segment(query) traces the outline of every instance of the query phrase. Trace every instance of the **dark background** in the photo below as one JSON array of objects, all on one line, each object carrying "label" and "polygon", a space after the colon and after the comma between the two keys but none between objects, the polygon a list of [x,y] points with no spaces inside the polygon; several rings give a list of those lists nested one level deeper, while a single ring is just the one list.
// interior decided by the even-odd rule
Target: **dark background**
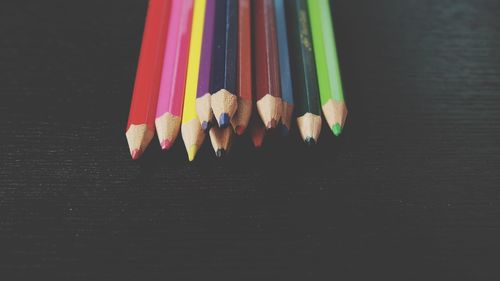
[{"label": "dark background", "polygon": [[491,280],[499,276],[500,241],[500,0],[380,0],[334,1],[336,32],[350,113],[343,136],[337,139],[324,130],[317,148],[307,150],[295,134],[288,139],[268,138],[262,151],[254,151],[247,136],[236,141],[227,160],[217,161],[207,142],[194,163],[188,164],[181,140],[170,153],[161,153],[155,138],[141,161],[131,162],[124,134],[146,10],[146,1],[98,0],[74,1],[52,0],[10,1],[0,3],[0,274],[8,280],[54,276],[74,280],[145,280],[149,279],[190,280],[316,280],[395,279],[399,280],[446,279]]}]

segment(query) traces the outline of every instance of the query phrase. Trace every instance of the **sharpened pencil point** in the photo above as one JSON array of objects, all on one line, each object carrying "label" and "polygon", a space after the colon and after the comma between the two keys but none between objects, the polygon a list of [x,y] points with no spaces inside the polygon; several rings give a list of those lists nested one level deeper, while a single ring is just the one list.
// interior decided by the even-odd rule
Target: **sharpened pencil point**
[{"label": "sharpened pencil point", "polygon": [[230,119],[228,114],[226,113],[222,113],[219,118],[219,122],[218,120],[219,126],[220,128],[224,128],[228,127],[230,123]]},{"label": "sharpened pencil point", "polygon": [[142,153],[143,152],[139,149],[135,149],[131,152],[131,156],[133,160],[135,160],[139,159]]},{"label": "sharpened pencil point", "polygon": [[162,141],[161,144],[161,149],[164,150],[169,150],[172,146],[172,142],[170,140],[166,139]]},{"label": "sharpened pencil point", "polygon": [[277,124],[276,120],[274,119],[273,119],[267,123],[266,128],[268,129],[272,129],[276,128]]},{"label": "sharpened pencil point", "polygon": [[333,125],[332,128],[333,133],[335,136],[339,136],[341,134],[342,130],[342,126],[338,123],[337,123]]},{"label": "sharpened pencil point", "polygon": [[310,147],[315,145],[316,143],[315,139],[311,137],[308,137],[305,139],[305,143]]},{"label": "sharpened pencil point", "polygon": [[211,123],[206,121],[203,121],[201,125],[202,129],[205,133],[209,131],[211,127]]},{"label": "sharpened pencil point", "polygon": [[216,155],[218,158],[222,158],[225,154],[226,153],[224,149],[219,149],[216,151]]},{"label": "sharpened pencil point", "polygon": [[242,126],[238,125],[239,126],[236,126],[235,130],[236,134],[240,136],[244,134],[245,130],[246,129]]},{"label": "sharpened pencil point", "polygon": [[193,145],[189,148],[188,153],[188,158],[190,162],[193,161],[197,153],[197,149],[196,145]]}]

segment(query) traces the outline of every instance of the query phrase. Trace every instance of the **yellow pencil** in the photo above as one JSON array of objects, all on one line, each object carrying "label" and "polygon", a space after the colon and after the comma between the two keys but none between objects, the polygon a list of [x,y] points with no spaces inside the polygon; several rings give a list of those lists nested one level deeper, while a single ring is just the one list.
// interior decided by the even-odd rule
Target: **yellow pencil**
[{"label": "yellow pencil", "polygon": [[198,82],[203,30],[206,4],[206,0],[195,0],[194,3],[193,18],[191,30],[191,36],[189,54],[187,73],[181,129],[182,136],[188,155],[189,161],[193,161],[197,153],[203,142],[205,134],[203,132],[198,117],[196,109],[196,97]]}]

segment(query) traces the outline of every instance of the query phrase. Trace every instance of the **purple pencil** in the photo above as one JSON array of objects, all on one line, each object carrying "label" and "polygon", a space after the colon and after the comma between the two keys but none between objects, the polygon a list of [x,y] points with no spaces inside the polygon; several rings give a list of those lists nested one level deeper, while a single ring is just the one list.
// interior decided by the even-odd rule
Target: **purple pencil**
[{"label": "purple pencil", "polygon": [[206,3],[205,18],[203,34],[198,83],[196,103],[196,108],[203,132],[207,132],[210,129],[213,116],[211,105],[210,83],[211,77],[212,55],[213,43],[216,0],[207,0]]}]

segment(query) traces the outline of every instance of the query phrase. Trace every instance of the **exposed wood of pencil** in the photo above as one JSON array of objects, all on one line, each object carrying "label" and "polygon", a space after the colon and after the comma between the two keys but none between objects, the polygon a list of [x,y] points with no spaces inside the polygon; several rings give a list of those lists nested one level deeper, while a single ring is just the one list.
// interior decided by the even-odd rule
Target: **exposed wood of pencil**
[{"label": "exposed wood of pencil", "polygon": [[132,158],[135,160],[139,158],[151,141],[154,135],[154,129],[152,129],[145,124],[135,125],[131,124],[126,132],[126,136]]},{"label": "exposed wood of pencil", "polygon": [[279,80],[279,63],[277,45],[275,17],[274,8],[272,0],[257,0],[253,2],[253,17],[255,40],[254,50],[255,52],[255,72],[257,107],[258,112],[267,129],[275,128],[281,119],[282,111],[282,104]]},{"label": "exposed wood of pencil", "polygon": [[155,122],[157,130],[157,134],[160,141],[161,148],[164,150],[170,149],[177,137],[180,129],[181,121],[181,117],[173,115],[169,113],[165,113],[160,118],[156,118]]},{"label": "exposed wood of pencil", "polygon": [[297,125],[301,136],[304,141],[309,145],[314,145],[318,139],[321,131],[321,122],[322,124],[321,116],[310,113],[306,113],[306,114],[297,118]]},{"label": "exposed wood of pencil", "polygon": [[239,13],[238,24],[238,69],[237,84],[238,102],[238,109],[231,120],[232,127],[233,127],[236,134],[241,135],[244,133],[248,125],[252,111],[252,78],[251,33],[251,5],[250,0],[239,0],[239,5],[238,9]]},{"label": "exposed wood of pencil", "polygon": [[276,19],[277,39],[279,58],[280,82],[283,105],[283,110],[280,127],[281,135],[288,135],[291,127],[291,123],[294,105],[292,81],[290,65],[289,46],[287,32],[287,28],[285,6],[285,0],[274,0],[274,4]]},{"label": "exposed wood of pencil", "polygon": [[170,2],[161,0],[150,0],[147,13],[138,65],[126,131],[126,137],[128,142],[131,155],[134,160],[139,158],[151,141],[154,134],[154,123],[158,96],[160,84],[162,66],[168,26],[168,17],[170,13]]},{"label": "exposed wood of pencil", "polygon": [[184,143],[188,156],[189,161],[193,161],[199,149],[202,145],[205,137],[205,135],[201,128],[201,126],[198,119],[192,119],[186,123],[182,123],[181,130],[182,136]]},{"label": "exposed wood of pencil", "polygon": [[317,142],[321,127],[321,110],[320,106],[316,72],[312,47],[311,35],[309,28],[309,20],[307,10],[307,0],[291,0],[287,2],[287,20],[289,20],[288,30],[290,42],[290,53],[295,106],[298,126],[300,132],[303,139],[307,144],[311,145]]},{"label": "exposed wood of pencil", "polygon": [[322,110],[326,120],[330,128],[336,136],[340,135],[346,120],[348,112],[345,101],[337,101],[333,99],[329,99],[326,103],[322,105]]},{"label": "exposed wood of pencil", "polygon": [[221,128],[214,126],[210,129],[209,133],[212,146],[217,157],[220,158],[227,154],[230,148],[232,136],[233,132],[232,133],[232,128],[229,127],[225,128]]},{"label": "exposed wood of pencil", "polygon": [[[217,6],[215,38],[215,52],[216,56],[213,58],[215,66],[212,73],[212,88],[215,90],[212,92],[211,103],[213,113],[220,127],[224,128],[230,125],[230,120],[234,115],[238,106],[236,94],[237,61],[238,31],[238,1],[234,0],[220,0],[226,4],[224,8],[219,9],[219,2]],[[221,31],[222,25],[223,20],[223,28]]]},{"label": "exposed wood of pencil", "polygon": [[206,6],[204,27],[203,32],[202,47],[201,51],[199,75],[197,92],[196,107],[198,115],[203,131],[207,132],[210,129],[213,116],[211,105],[210,83],[212,64],[212,56],[214,41],[214,27],[216,8],[216,0],[207,0]]}]

